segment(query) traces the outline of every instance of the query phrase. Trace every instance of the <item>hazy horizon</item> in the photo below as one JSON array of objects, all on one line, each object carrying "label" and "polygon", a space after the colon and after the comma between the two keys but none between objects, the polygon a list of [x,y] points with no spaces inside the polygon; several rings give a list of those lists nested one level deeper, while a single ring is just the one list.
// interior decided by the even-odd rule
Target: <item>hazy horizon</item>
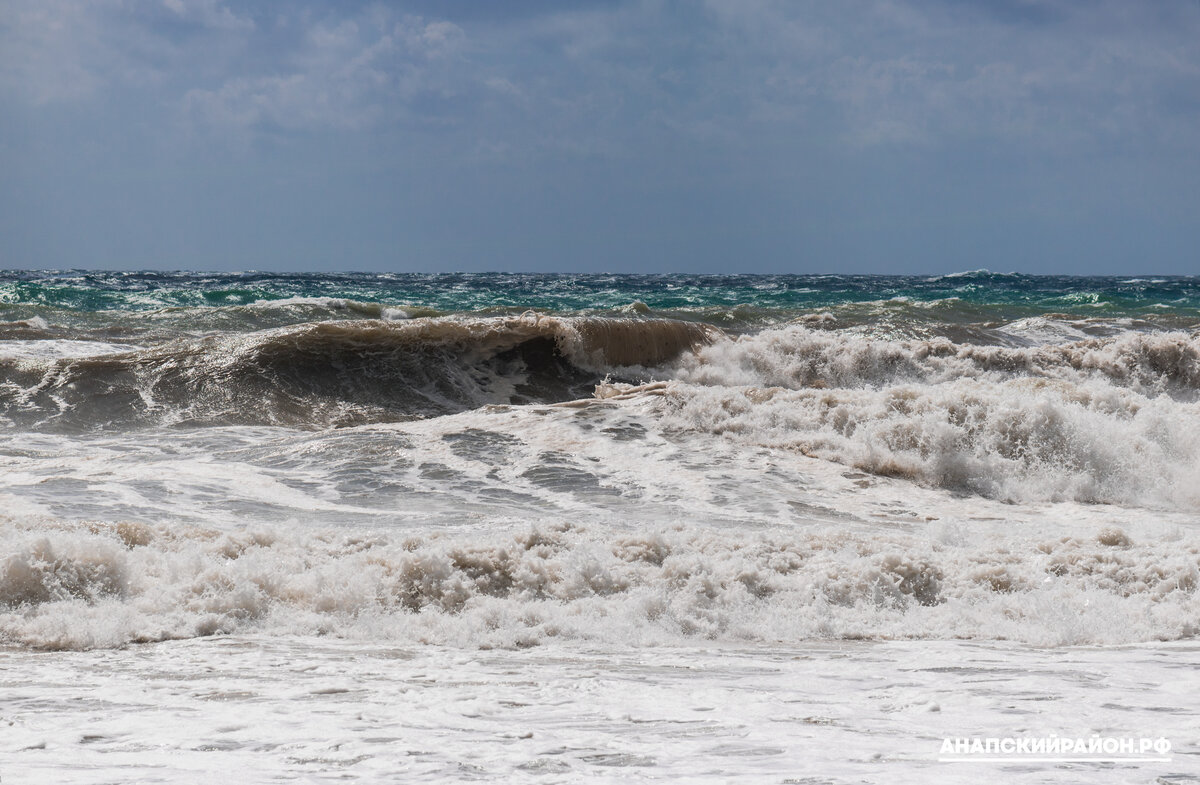
[{"label": "hazy horizon", "polygon": [[737,278],[741,277],[858,278],[938,279],[980,276],[1039,278],[1088,278],[1141,280],[1194,279],[1197,275],[1139,271],[1135,273],[1035,273],[981,269],[944,272],[886,272],[864,273],[850,271],[838,273],[776,272],[727,272],[653,271],[647,272],[615,271],[544,271],[509,269],[481,270],[440,270],[434,271],[400,270],[240,269],[145,267],[100,267],[67,268],[0,268],[0,274],[52,275],[114,273],[171,275],[264,276],[341,276],[350,277],[373,276],[469,276],[480,277],[505,275],[539,277],[658,277]]}]

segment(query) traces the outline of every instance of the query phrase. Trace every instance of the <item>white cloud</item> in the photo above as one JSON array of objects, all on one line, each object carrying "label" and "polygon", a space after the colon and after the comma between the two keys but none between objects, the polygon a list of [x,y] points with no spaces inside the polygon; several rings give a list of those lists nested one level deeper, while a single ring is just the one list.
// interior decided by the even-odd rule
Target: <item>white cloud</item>
[{"label": "white cloud", "polygon": [[[67,103],[93,98],[114,87],[152,87],[177,78],[178,73],[204,70],[203,65],[221,53],[223,43],[232,38],[240,41],[255,28],[252,19],[238,15],[216,0],[164,0],[163,5],[130,3],[126,0],[0,0],[0,89],[34,104]],[[211,33],[187,46],[154,26],[157,17],[168,14]]]},{"label": "white cloud", "polygon": [[850,144],[939,144],[953,139],[1009,141],[1044,149],[1101,145],[1140,137],[1144,144],[1186,138],[1185,128],[1200,134],[1198,117],[1170,104],[1171,84],[1194,78],[1200,68],[1200,50],[1193,45],[1200,32],[1200,6],[1178,11],[1178,18],[1166,19],[1149,7],[1112,1],[1090,4],[1001,2],[970,4],[877,0],[833,4],[768,0],[709,0],[708,7],[728,40],[740,41],[742,69],[730,79],[744,86],[750,116],[798,122],[835,111],[829,130]]},{"label": "white cloud", "polygon": [[98,19],[112,3],[88,3],[75,0],[7,0],[0,4],[0,83],[5,89],[37,104],[71,101],[92,95],[109,80],[112,63],[106,52],[98,28]]},{"label": "white cloud", "polygon": [[252,133],[274,129],[363,129],[402,112],[404,102],[427,90],[449,89],[452,80],[441,70],[466,40],[462,29],[452,23],[409,17],[396,22],[377,10],[368,16],[311,24],[295,50],[283,53],[278,59],[280,74],[231,77],[215,88],[192,88],[181,99],[185,116],[204,127]]},{"label": "white cloud", "polygon": [[0,0],[0,90],[37,105],[99,97],[112,87],[131,88],[148,112],[171,106],[190,128],[213,136],[313,129],[360,130],[402,124],[469,128],[465,146],[535,155],[550,150],[615,156],[650,144],[753,145],[764,137],[785,139],[798,133],[853,148],[865,145],[939,145],[956,139],[1019,143],[1048,149],[1117,143],[1187,147],[1200,132],[1194,86],[1200,75],[1200,10],[1134,7],[1119,0],[1101,0],[1083,11],[1076,4],[891,0],[716,0],[684,5],[642,0],[597,6],[563,5],[509,22],[494,15],[453,21],[402,16],[385,5],[347,11],[347,5],[310,3],[252,17],[246,5],[215,0]]},{"label": "white cloud", "polygon": [[249,32],[255,29],[255,23],[250,17],[237,14],[218,0],[163,0],[163,5],[181,19],[197,24],[203,27],[216,30]]}]

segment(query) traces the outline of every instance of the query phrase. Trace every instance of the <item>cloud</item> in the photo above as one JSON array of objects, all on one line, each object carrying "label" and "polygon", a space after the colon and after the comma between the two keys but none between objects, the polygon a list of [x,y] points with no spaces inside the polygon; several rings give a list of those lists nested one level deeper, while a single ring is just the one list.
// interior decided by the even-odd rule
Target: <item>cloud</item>
[{"label": "cloud", "polygon": [[93,4],[75,0],[7,0],[0,5],[0,83],[6,91],[39,105],[76,100],[90,96],[111,79],[113,72],[119,70],[119,59],[109,52],[98,29],[100,20],[115,7],[114,3],[97,2]]},{"label": "cloud", "polygon": [[1147,6],[1108,1],[1090,4],[1004,0],[973,4],[876,0],[839,3],[709,0],[708,7],[716,23],[748,50],[752,41],[758,54],[743,55],[743,71],[732,80],[744,86],[752,115],[779,120],[785,107],[796,122],[832,111],[831,133],[854,145],[934,144],[987,138],[1054,149],[1082,145],[1098,149],[1140,138],[1147,146],[1181,141],[1183,129],[1196,130],[1196,116],[1171,98],[1183,80],[1195,80],[1200,54],[1193,41],[1200,32],[1200,4],[1166,17]]},{"label": "cloud", "polygon": [[774,134],[798,133],[851,147],[934,145],[985,138],[1046,148],[1174,145],[1186,148],[1200,121],[1195,84],[1200,75],[1200,4],[1135,4],[1106,0],[1084,6],[1064,0],[988,0],[978,3],[900,0],[716,0],[680,5],[651,0],[578,4],[518,3],[505,14],[484,3],[426,4],[433,16],[404,15],[378,4],[305,2],[272,9],[215,0],[0,0],[0,88],[33,104],[77,102],[117,89],[141,90],[146,105],[174,107],[193,129],[245,134],[313,130],[363,131],[398,124],[473,125],[478,131],[463,144],[514,150],[538,144],[618,153],[640,142],[736,143]]},{"label": "cloud", "polygon": [[174,82],[180,73],[205,74],[214,58],[221,58],[231,40],[239,45],[254,28],[254,21],[213,0],[170,0],[160,3],[130,3],[123,0],[0,0],[0,90],[35,105],[66,104],[96,98],[113,89],[152,90]]},{"label": "cloud", "polygon": [[245,133],[279,130],[331,129],[362,130],[401,115],[405,104],[426,91],[451,90],[452,81],[445,71],[466,40],[462,28],[449,22],[411,17],[395,20],[388,14],[379,10],[354,18],[311,23],[296,42],[278,53],[272,65],[277,73],[254,76],[232,76],[215,88],[192,88],[183,95],[180,108],[191,121],[210,130],[230,129]]},{"label": "cloud", "polygon": [[163,5],[180,19],[214,30],[250,32],[256,28],[255,22],[248,16],[240,15],[216,0],[162,0]]}]

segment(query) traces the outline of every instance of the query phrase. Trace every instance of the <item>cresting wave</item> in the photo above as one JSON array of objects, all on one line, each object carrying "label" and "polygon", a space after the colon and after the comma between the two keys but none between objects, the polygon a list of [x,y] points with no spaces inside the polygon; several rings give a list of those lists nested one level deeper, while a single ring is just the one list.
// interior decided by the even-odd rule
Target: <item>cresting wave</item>
[{"label": "cresting wave", "polygon": [[139,423],[196,424],[281,424],[306,427],[338,426],[439,415],[489,404],[562,401],[587,395],[602,375],[622,368],[656,366],[715,338],[717,330],[700,324],[654,319],[566,318],[530,314],[516,318],[427,318],[398,322],[376,321],[320,322],[238,336],[176,341],[146,349],[87,357],[11,357],[0,360],[0,405],[5,416],[20,423],[66,427],[114,427]]},{"label": "cresting wave", "polygon": [[557,638],[667,644],[690,638],[794,643],[805,639],[1006,638],[1042,645],[1169,640],[1196,635],[1200,609],[1200,540],[1175,538],[1138,542],[1119,529],[1105,528],[1085,537],[971,538],[951,529],[920,537],[885,532],[873,535],[829,529],[745,531],[679,526],[649,532],[558,524],[505,527],[467,533],[429,531],[389,532],[263,528],[234,532],[128,523],[91,526],[7,521],[0,531],[6,556],[0,563],[0,640],[49,649],[81,649],[236,632],[323,634],[486,647],[526,646]]}]

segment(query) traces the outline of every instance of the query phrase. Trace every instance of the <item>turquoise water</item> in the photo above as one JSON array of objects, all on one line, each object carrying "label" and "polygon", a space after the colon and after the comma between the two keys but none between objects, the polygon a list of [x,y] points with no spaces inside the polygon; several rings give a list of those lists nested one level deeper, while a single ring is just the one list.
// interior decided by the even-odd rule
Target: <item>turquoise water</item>
[{"label": "turquoise water", "polygon": [[1091,317],[1148,319],[1154,321],[1200,320],[1200,277],[1078,277],[1007,275],[983,271],[944,276],[818,276],[796,275],[717,276],[671,275],[412,274],[357,274],[194,273],[65,271],[0,273],[0,313],[7,321],[62,311],[124,311],[142,313],[165,309],[231,307],[296,298],[336,299],[404,308],[411,315],[520,312],[527,309],[556,313],[640,313],[737,325],[767,324],[813,310],[831,310],[866,320],[866,305],[919,319],[965,322],[1021,318],[1046,312]]}]

